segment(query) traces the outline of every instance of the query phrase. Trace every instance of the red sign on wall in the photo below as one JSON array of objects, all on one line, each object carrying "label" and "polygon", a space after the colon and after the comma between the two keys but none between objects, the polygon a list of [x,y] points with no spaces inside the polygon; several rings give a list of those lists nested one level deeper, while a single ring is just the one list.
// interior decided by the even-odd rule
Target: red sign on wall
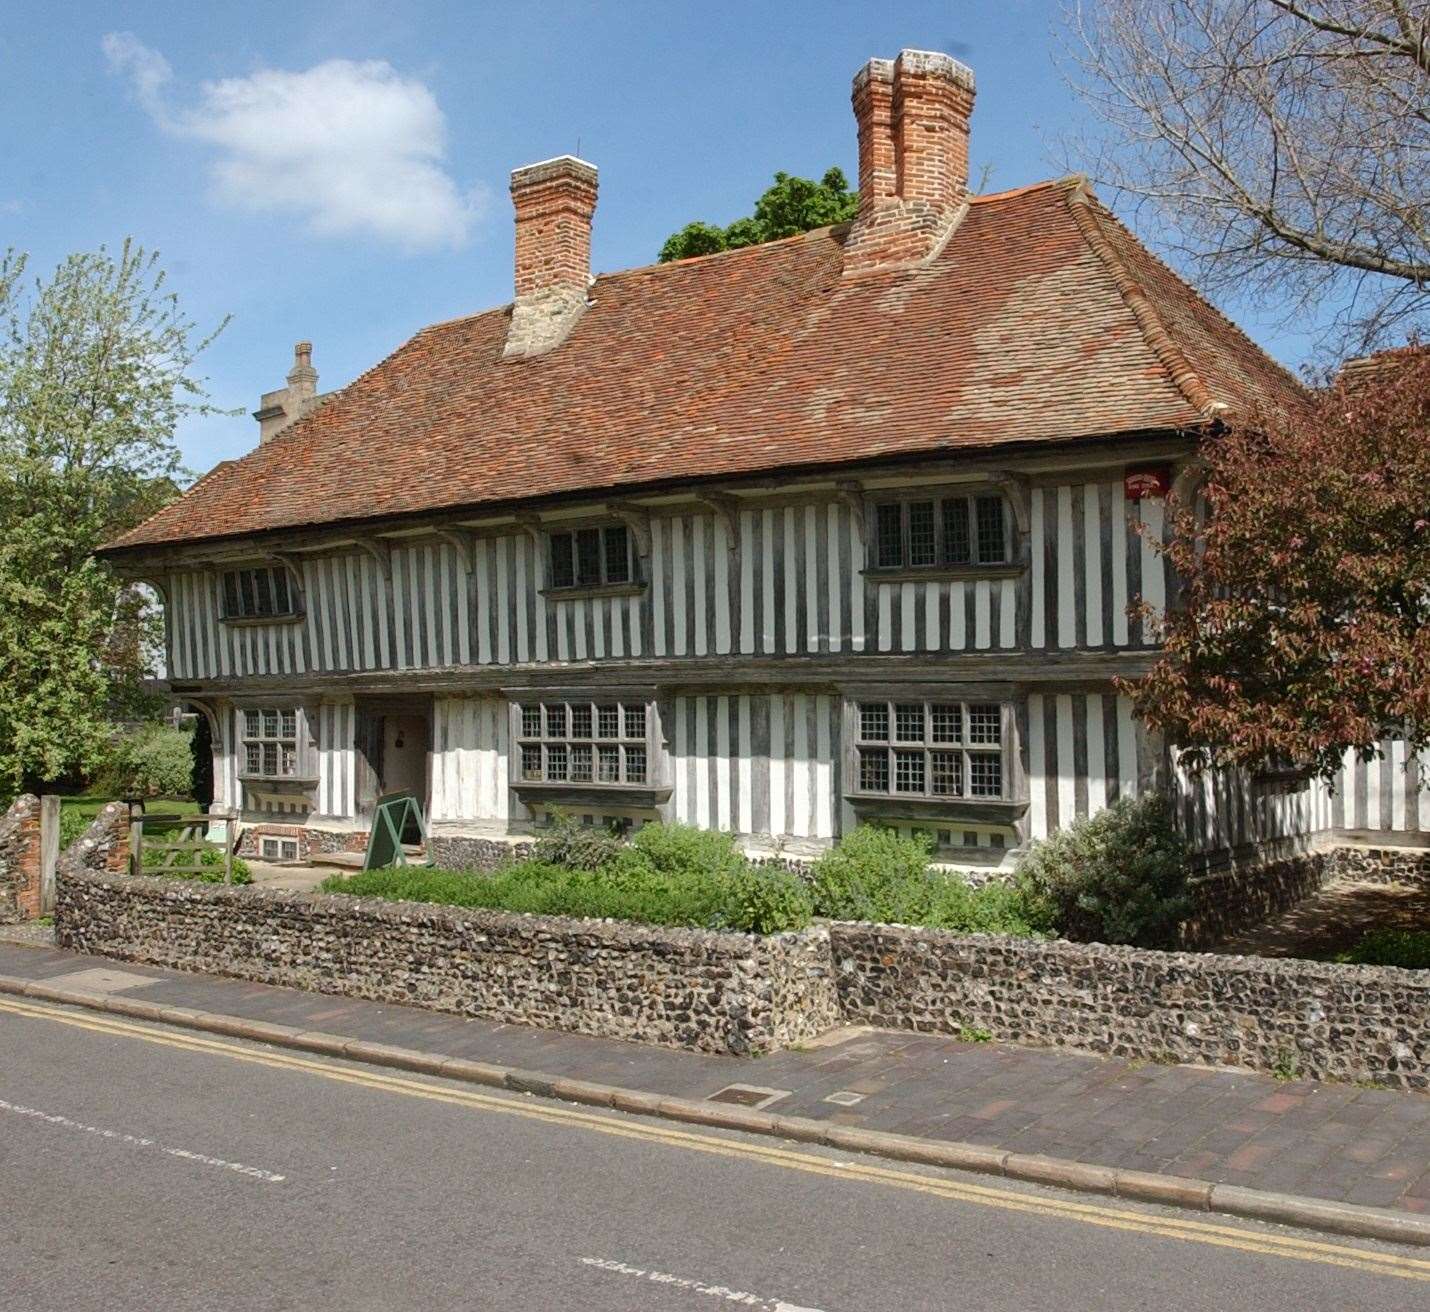
[{"label": "red sign on wall", "polygon": [[1171,487],[1171,471],[1168,465],[1151,465],[1127,468],[1124,473],[1124,498],[1131,501],[1154,498],[1164,498],[1169,494]]}]

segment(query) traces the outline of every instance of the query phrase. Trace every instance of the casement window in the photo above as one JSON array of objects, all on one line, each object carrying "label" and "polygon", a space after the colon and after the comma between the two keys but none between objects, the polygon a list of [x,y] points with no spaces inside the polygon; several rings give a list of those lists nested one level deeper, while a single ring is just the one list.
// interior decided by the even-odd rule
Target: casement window
[{"label": "casement window", "polygon": [[1006,707],[996,702],[879,699],[859,701],[855,709],[854,791],[861,795],[930,800],[1001,800],[1009,797],[1009,718]]},{"label": "casement window", "polygon": [[518,709],[517,734],[520,780],[525,783],[620,786],[650,783],[649,730],[653,714],[646,703],[637,701],[562,700],[522,703]]},{"label": "casement window", "polygon": [[594,526],[549,534],[550,566],[550,586],[556,589],[598,587],[636,583],[630,531],[623,522]]},{"label": "casement window", "polygon": [[261,567],[227,570],[222,574],[223,619],[235,619],[292,617],[299,613],[298,596],[287,568],[282,566],[261,566]]},{"label": "casement window", "polygon": [[241,711],[241,758],[244,776],[265,779],[291,779],[299,776],[299,718],[297,710],[292,708],[247,708]]},{"label": "casement window", "polygon": [[874,525],[870,564],[876,569],[912,569],[973,568],[1008,564],[1012,558],[1010,525],[1006,501],[999,493],[952,493],[879,501],[872,506]]}]

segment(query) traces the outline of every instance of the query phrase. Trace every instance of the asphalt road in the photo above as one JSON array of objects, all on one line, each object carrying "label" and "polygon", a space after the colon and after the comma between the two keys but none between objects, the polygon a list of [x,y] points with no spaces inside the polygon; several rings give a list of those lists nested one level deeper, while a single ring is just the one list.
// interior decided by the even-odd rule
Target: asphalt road
[{"label": "asphalt road", "polygon": [[860,1312],[878,1309],[1280,1309],[1372,1312],[1430,1307],[1430,1254],[1031,1188],[515,1096],[19,1000],[0,999],[0,1310],[140,1310],[477,1309],[690,1312],[723,1307]]}]

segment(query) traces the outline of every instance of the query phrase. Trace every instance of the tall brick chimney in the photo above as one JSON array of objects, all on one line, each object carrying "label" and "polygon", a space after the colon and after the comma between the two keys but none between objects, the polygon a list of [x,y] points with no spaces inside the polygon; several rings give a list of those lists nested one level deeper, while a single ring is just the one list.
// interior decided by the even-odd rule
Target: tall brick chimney
[{"label": "tall brick chimney", "polygon": [[312,364],[312,343],[300,342],[294,345],[294,365],[286,376],[286,387],[262,394],[259,409],[252,414],[260,425],[260,444],[265,443],[312,409],[316,402],[318,373]]},{"label": "tall brick chimney", "polygon": [[872,59],[855,75],[851,97],[858,129],[860,205],[844,249],[846,274],[918,262],[934,253],[961,216],[968,194],[968,145],[975,90],[973,71],[945,54],[904,49],[895,60]]},{"label": "tall brick chimney", "polygon": [[568,155],[515,169],[510,186],[515,212],[515,297],[504,355],[511,358],[539,355],[561,343],[588,304],[592,220],[597,200],[597,170],[593,165]]}]

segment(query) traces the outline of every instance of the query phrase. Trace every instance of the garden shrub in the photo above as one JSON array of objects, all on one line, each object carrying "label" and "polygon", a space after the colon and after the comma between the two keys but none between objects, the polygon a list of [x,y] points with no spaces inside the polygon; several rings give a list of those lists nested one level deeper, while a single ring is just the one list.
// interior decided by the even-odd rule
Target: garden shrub
[{"label": "garden shrub", "polygon": [[737,849],[731,836],[675,825],[647,825],[598,869],[582,869],[535,858],[505,866],[488,876],[421,867],[394,868],[331,877],[322,884],[322,891],[550,915],[626,920],[641,923],[769,934],[806,927],[811,917],[810,899],[801,882],[787,873],[753,868]]},{"label": "garden shrub", "polygon": [[582,825],[570,816],[562,816],[533,845],[533,859],[539,863],[560,866],[574,870],[596,870],[614,860],[626,844],[619,835],[604,827]]},{"label": "garden shrub", "polygon": [[1025,935],[1038,934],[1049,926],[1041,904],[1033,904],[1021,890],[995,880],[977,887],[958,875],[931,870],[932,841],[925,835],[907,835],[885,827],[859,826],[815,863],[810,883],[815,913],[833,919],[896,923],[957,931]]},{"label": "garden shrub", "polygon": [[1187,889],[1189,849],[1173,823],[1170,806],[1159,793],[1121,800],[1096,815],[1078,822],[1033,845],[1017,866],[1016,884],[1030,904],[1065,936],[1076,941],[1159,946],[1172,942],[1177,925],[1192,909]]},{"label": "garden shrub", "polygon": [[1353,948],[1336,956],[1336,961],[1353,964],[1391,966],[1409,969],[1430,969],[1430,930],[1410,930],[1378,929],[1366,933]]},{"label": "garden shrub", "polygon": [[164,725],[141,725],[118,735],[112,744],[109,761],[102,775],[102,790],[116,797],[152,798],[189,796],[192,786],[193,757],[189,732]]}]

